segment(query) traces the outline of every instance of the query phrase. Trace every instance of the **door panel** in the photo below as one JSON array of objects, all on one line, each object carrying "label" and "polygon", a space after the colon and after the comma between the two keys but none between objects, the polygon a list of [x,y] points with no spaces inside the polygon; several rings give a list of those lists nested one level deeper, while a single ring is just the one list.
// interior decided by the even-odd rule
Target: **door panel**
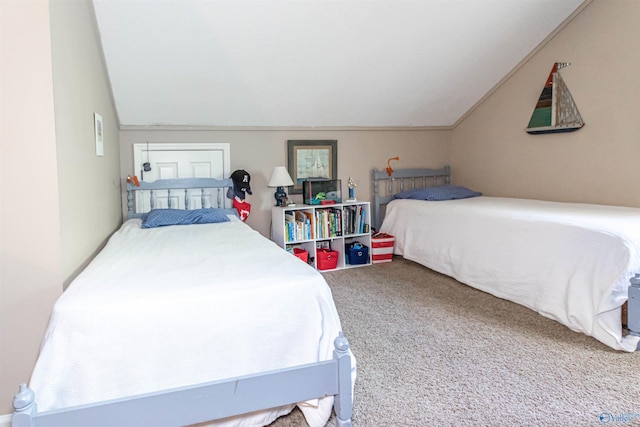
[{"label": "door panel", "polygon": [[[141,180],[149,182],[159,179],[192,178],[190,177],[224,179],[230,177],[230,151],[229,144],[211,143],[143,143],[134,145],[134,167]],[[219,207],[231,208],[232,202],[222,194],[222,190],[212,189],[204,189],[204,207]],[[202,191],[194,189],[189,191],[189,208],[194,209],[202,207]],[[168,192],[154,192],[155,208],[165,208],[169,206]],[[181,190],[179,197],[176,193],[171,195],[171,208],[184,209],[184,198]],[[150,210],[150,194],[146,194],[135,201],[138,208],[144,207],[145,211]],[[143,165],[147,161],[152,169],[145,171]]]}]

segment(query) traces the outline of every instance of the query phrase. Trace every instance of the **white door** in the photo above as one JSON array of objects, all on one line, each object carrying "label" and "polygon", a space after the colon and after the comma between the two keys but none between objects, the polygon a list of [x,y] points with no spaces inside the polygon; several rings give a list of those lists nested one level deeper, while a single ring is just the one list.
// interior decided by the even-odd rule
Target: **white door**
[{"label": "white door", "polygon": [[[201,143],[142,143],[134,145],[134,168],[141,181],[151,182],[160,179],[191,178],[209,178],[224,179],[230,177],[230,149],[229,144]],[[231,207],[231,201],[225,197],[222,190],[214,189],[205,189],[205,207]],[[155,208],[167,208],[169,204],[169,195],[166,191],[154,193]],[[200,190],[190,190],[189,194],[190,204],[190,209],[196,209],[202,207],[202,195]],[[184,209],[184,203],[182,195],[172,194],[171,199],[171,208]],[[150,210],[149,199],[150,195],[145,193],[144,200],[138,199],[135,203],[146,211]],[[146,169],[145,171],[145,163],[149,163]]]}]

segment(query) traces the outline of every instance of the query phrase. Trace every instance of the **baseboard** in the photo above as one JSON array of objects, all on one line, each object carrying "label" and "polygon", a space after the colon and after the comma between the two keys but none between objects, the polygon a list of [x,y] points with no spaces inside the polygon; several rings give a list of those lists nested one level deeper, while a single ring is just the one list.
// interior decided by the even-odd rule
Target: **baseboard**
[{"label": "baseboard", "polygon": [[0,415],[0,427],[11,427],[11,420],[12,414],[9,414],[5,415]]}]

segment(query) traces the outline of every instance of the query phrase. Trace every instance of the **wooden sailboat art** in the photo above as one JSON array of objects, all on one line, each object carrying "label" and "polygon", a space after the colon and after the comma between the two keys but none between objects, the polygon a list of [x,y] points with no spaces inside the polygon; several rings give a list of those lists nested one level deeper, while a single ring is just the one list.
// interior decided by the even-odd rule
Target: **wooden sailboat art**
[{"label": "wooden sailboat art", "polygon": [[584,123],[576,105],[559,72],[563,68],[571,64],[558,62],[554,64],[534,110],[526,130],[529,134],[539,134],[574,131],[583,127]]}]

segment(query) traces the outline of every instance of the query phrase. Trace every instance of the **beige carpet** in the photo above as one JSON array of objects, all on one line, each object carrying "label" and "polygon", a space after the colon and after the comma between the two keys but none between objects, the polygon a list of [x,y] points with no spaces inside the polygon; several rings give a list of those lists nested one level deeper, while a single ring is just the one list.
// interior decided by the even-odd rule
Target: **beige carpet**
[{"label": "beige carpet", "polygon": [[[413,426],[544,426],[548,425],[577,426],[604,425],[600,417],[610,425],[640,425],[640,352],[630,353],[617,352],[591,338],[573,331],[526,308],[473,289],[412,262],[397,257],[390,263],[323,274],[332,290],[345,332],[358,363],[353,419],[354,427]],[[273,427],[306,426],[298,409],[273,423]]]}]

